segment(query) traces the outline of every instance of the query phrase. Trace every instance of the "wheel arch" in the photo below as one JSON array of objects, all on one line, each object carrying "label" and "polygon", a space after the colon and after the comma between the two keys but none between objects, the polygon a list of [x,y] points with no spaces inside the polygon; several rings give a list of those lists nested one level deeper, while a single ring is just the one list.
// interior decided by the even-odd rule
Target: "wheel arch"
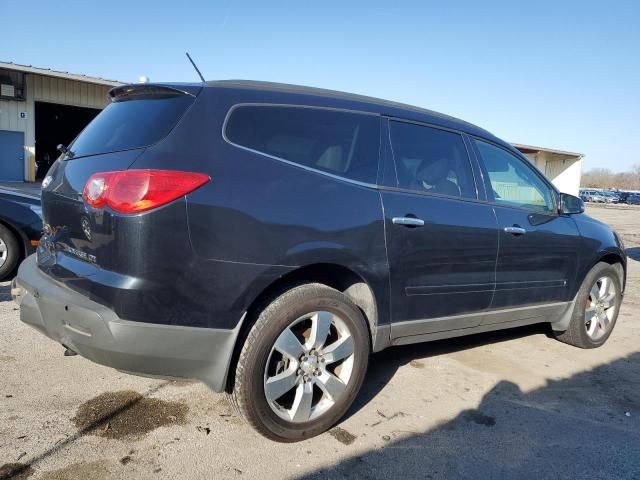
[{"label": "wheel arch", "polygon": [[366,320],[372,347],[375,344],[379,317],[379,307],[372,287],[362,276],[353,270],[342,265],[331,263],[316,263],[304,266],[291,271],[271,283],[259,293],[246,310],[246,314],[236,341],[232,358],[229,367],[227,379],[227,391],[231,391],[234,380],[235,368],[242,348],[249,332],[255,323],[261,311],[273,300],[287,291],[297,286],[309,283],[319,283],[335,289],[343,293],[352,300],[362,313]]},{"label": "wheel arch", "polygon": [[619,269],[620,277],[622,285],[622,291],[624,292],[626,281],[626,275],[627,271],[626,264],[626,258],[624,254],[620,252],[607,251],[600,254],[598,259],[590,266],[587,272],[591,270],[596,264],[602,262],[607,263]]},{"label": "wheel arch", "polygon": [[619,269],[620,276],[623,291],[624,291],[626,280],[626,257],[623,251],[619,249],[607,249],[599,252],[591,258],[590,262],[585,262],[578,274],[575,289],[572,294],[574,298],[577,294],[588,273],[592,270],[595,265],[601,262],[609,264]]},{"label": "wheel arch", "polygon": [[606,263],[613,266],[617,269],[620,276],[623,293],[626,279],[626,264],[624,254],[620,251],[615,251],[609,250],[600,252],[594,257],[592,261],[585,265],[578,277],[579,282],[576,282],[576,289],[573,293],[570,305],[561,317],[555,321],[551,322],[553,330],[557,332],[563,332],[567,330],[573,315],[576,299],[581,287],[590,271],[599,263]]}]

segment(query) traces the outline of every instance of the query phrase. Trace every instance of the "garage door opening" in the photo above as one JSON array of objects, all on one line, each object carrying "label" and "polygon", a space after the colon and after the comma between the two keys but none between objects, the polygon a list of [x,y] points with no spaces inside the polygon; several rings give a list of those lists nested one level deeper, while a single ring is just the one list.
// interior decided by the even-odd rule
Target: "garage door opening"
[{"label": "garage door opening", "polygon": [[42,179],[51,165],[60,154],[56,148],[58,144],[69,145],[82,130],[101,110],[97,109],[64,105],[42,102],[35,102],[35,131],[36,153],[36,179]]}]

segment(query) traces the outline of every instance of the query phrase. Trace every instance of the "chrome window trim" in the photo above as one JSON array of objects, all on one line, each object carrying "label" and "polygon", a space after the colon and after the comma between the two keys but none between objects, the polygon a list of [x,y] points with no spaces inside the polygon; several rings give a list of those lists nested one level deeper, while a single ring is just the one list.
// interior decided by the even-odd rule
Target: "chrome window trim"
[{"label": "chrome window trim", "polygon": [[[368,188],[378,188],[377,183],[371,183],[355,180],[335,174],[303,165],[286,159],[263,152],[237,144],[229,139],[226,134],[227,124],[231,115],[237,108],[251,106],[263,107],[298,108],[324,110],[357,114],[368,115],[381,118],[381,115],[377,113],[339,108],[307,105],[295,104],[271,103],[251,102],[253,103],[242,103],[234,104],[228,111],[223,122],[222,129],[222,137],[225,142],[234,147],[278,161],[310,172],[320,174],[333,179]],[[378,171],[380,167],[380,145],[378,151]]]},{"label": "chrome window trim", "polygon": [[400,187],[396,187],[384,185],[377,185],[377,190],[398,193],[443,199],[444,200],[451,200],[469,203],[484,204],[490,206],[493,204],[483,199],[477,198],[471,198],[459,196],[455,196],[431,192],[426,191],[422,192],[417,190],[413,190]]}]

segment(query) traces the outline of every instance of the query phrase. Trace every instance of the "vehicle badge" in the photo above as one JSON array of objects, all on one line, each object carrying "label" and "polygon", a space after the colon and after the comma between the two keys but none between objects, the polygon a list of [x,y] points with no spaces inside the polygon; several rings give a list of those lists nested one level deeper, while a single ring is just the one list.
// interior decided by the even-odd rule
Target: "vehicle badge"
[{"label": "vehicle badge", "polygon": [[91,241],[92,239],[92,235],[90,223],[88,218],[83,216],[81,220],[82,231],[87,239],[87,240]]}]

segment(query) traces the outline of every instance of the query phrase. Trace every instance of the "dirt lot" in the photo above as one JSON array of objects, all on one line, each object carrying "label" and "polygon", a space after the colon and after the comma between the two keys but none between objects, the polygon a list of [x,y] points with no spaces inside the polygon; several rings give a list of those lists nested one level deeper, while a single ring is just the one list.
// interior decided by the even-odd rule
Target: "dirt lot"
[{"label": "dirt lot", "polygon": [[299,444],[281,445],[262,439],[231,414],[222,396],[213,394],[200,384],[170,382],[129,376],[76,357],[63,357],[63,348],[20,323],[6,283],[0,289],[0,471],[6,475],[16,465],[24,466],[18,478],[47,479],[160,478],[537,478],[640,478],[640,208],[589,206],[589,213],[613,225],[624,237],[630,258],[627,292],[615,332],[603,349],[578,350],[548,338],[546,328],[539,326],[414,346],[391,349],[374,356],[363,392],[345,420],[330,432]]}]

